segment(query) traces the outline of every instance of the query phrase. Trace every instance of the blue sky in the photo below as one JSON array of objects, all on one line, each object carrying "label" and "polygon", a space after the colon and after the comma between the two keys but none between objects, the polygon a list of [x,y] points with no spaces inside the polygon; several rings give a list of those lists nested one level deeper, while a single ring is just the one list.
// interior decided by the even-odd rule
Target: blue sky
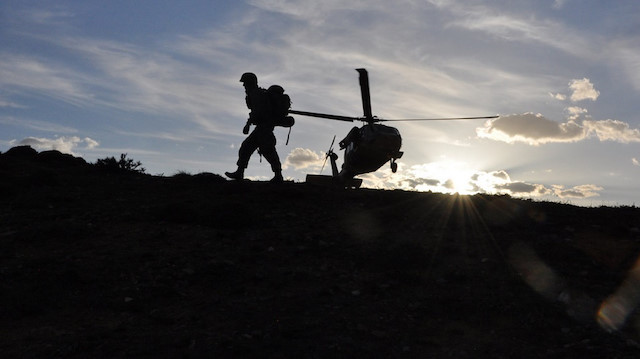
[{"label": "blue sky", "polygon": [[[403,135],[403,156],[394,175],[387,166],[364,177],[366,187],[465,193],[505,193],[521,197],[588,205],[640,205],[640,105],[640,3],[578,0],[520,1],[365,1],[263,0],[241,1],[6,1],[0,2],[0,152],[24,143],[41,150],[54,149],[84,157],[88,161],[124,153],[142,162],[150,174],[172,175],[180,171],[221,173],[235,169],[238,148],[245,136],[240,132],[248,114],[239,75],[249,70],[257,74],[261,86],[282,85],[292,98],[294,109],[350,116],[362,115],[356,67],[369,69],[373,112],[380,118],[444,117],[502,115],[498,120],[394,123]],[[346,135],[352,124],[297,116],[288,147],[286,129],[275,130],[285,176],[301,182],[307,173],[318,173],[332,138]],[[254,154],[246,174],[257,180],[273,176],[267,163]]]}]

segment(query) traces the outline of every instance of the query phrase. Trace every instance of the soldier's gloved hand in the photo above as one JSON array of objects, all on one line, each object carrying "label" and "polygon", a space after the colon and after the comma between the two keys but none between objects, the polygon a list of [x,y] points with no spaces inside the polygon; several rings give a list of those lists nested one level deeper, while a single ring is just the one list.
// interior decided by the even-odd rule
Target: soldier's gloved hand
[{"label": "soldier's gloved hand", "polygon": [[247,121],[247,122],[243,128],[243,134],[245,134],[245,135],[249,133],[250,129],[250,125],[251,125],[250,121]]}]

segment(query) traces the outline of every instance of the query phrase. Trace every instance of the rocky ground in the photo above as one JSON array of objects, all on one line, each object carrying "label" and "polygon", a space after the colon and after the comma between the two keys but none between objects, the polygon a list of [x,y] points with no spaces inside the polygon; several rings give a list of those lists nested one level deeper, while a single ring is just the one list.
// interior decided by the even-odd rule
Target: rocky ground
[{"label": "rocky ground", "polygon": [[637,358],[640,354],[640,321],[635,310],[640,290],[632,269],[640,251],[640,208],[589,208],[513,199],[505,196],[457,196],[399,191],[333,189],[297,183],[229,182],[214,174],[153,177],[128,169],[102,168],[54,151],[38,153],[21,148],[0,155],[0,351],[3,358],[171,357],[350,358],[515,358]]}]

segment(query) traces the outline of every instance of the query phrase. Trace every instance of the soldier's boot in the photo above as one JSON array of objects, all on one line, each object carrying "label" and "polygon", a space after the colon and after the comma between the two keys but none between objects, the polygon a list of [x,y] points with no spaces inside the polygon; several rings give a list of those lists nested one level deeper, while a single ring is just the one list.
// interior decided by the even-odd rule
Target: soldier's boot
[{"label": "soldier's boot", "polygon": [[272,183],[282,183],[284,180],[281,172],[275,172],[275,176],[269,181]]},{"label": "soldier's boot", "polygon": [[239,168],[234,172],[225,172],[225,175],[230,178],[233,179],[238,180],[242,180],[244,177],[244,169],[240,168]]}]

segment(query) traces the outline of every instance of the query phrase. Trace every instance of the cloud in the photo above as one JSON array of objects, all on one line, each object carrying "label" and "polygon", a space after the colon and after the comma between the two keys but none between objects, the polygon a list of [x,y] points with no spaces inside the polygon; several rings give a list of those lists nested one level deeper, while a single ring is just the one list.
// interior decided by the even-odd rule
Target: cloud
[{"label": "cloud", "polygon": [[471,182],[474,186],[478,192],[493,192],[496,186],[506,184],[511,182],[511,179],[508,173],[504,170],[499,170],[490,172],[480,171],[476,171],[471,177]]},{"label": "cloud", "polygon": [[485,122],[484,127],[476,128],[477,137],[510,143],[519,142],[523,142],[532,145],[538,145],[551,142],[574,142],[584,139],[586,135],[585,129],[577,123],[571,120],[565,123],[560,123],[550,120],[539,114],[530,113],[502,116],[496,119]]},{"label": "cloud", "polygon": [[536,146],[542,144],[549,143],[576,142],[594,136],[601,141],[613,141],[623,143],[640,142],[640,130],[630,128],[629,124],[621,121],[611,119],[600,121],[585,120],[581,122],[575,120],[579,114],[587,111],[573,106],[569,111],[574,113],[566,123],[560,123],[550,120],[539,114],[527,113],[519,115],[515,114],[504,116],[485,122],[484,126],[476,129],[477,137],[510,143],[521,142]]},{"label": "cloud", "polygon": [[429,1],[440,8],[448,10],[454,15],[455,20],[451,21],[450,25],[455,26],[475,32],[481,31],[487,34],[502,40],[523,43],[536,43],[583,58],[591,56],[599,50],[594,40],[560,22],[552,21],[549,16],[541,17],[509,14],[505,8],[495,8],[463,2],[434,0]]},{"label": "cloud", "polygon": [[297,170],[306,168],[315,167],[321,166],[325,157],[309,149],[295,148],[289,154],[285,160],[283,166],[285,169],[291,166]]},{"label": "cloud", "polygon": [[72,151],[84,143],[83,149],[92,149],[98,146],[100,143],[88,137],[82,139],[76,136],[70,137],[59,137],[54,139],[30,137],[25,138],[19,141],[14,140],[9,143],[14,146],[28,145],[38,150],[55,150],[74,155],[76,154]]},{"label": "cloud", "polygon": [[489,175],[498,179],[500,179],[504,181],[509,181],[510,179],[510,178],[507,172],[503,170],[499,170],[499,171],[490,172]]},{"label": "cloud", "polygon": [[519,197],[539,197],[548,195],[552,192],[542,184],[527,183],[522,181],[513,181],[507,171],[503,170],[497,170],[488,172],[482,171],[477,171],[476,175],[472,178],[472,182],[478,193],[496,193],[507,194]]},{"label": "cloud", "polygon": [[5,117],[0,116],[0,125],[5,125],[26,128],[33,130],[48,132],[61,133],[65,133],[69,134],[78,132],[77,129],[61,125],[56,124],[51,122],[40,121],[27,119],[25,118]]},{"label": "cloud", "polygon": [[632,158],[632,161],[633,165],[638,166],[640,166],[640,161],[636,158]]},{"label": "cloud", "polygon": [[566,111],[569,115],[569,119],[575,120],[575,119],[579,118],[579,116],[588,113],[587,109],[582,108],[577,106],[570,106],[565,109]]},{"label": "cloud", "polygon": [[28,107],[9,101],[5,100],[4,101],[1,97],[0,100],[0,108],[4,107],[7,108],[18,108],[23,109]]},{"label": "cloud", "polygon": [[92,139],[88,137],[85,137],[84,140],[87,149],[93,149],[99,146],[99,142]]},{"label": "cloud", "polygon": [[[386,96],[384,102],[377,101],[373,106],[381,117],[389,113],[391,117],[432,116],[439,117],[456,116],[462,113],[485,113],[491,91],[479,91],[475,83],[494,81],[509,89],[508,97],[518,93],[531,93],[532,78],[501,71],[502,78],[496,80],[488,64],[471,61],[467,69],[442,68],[438,60],[422,65],[428,52],[397,40],[399,36],[411,36],[425,33],[430,25],[418,20],[421,12],[426,11],[424,5],[400,6],[390,13],[384,1],[346,3],[335,0],[321,3],[310,1],[253,0],[251,9],[237,23],[219,24],[215,28],[196,33],[187,33],[165,41],[161,47],[77,36],[69,31],[60,36],[39,35],[40,40],[63,48],[83,66],[72,67],[63,62],[46,62],[32,57],[14,56],[3,73],[0,57],[0,86],[6,74],[17,74],[4,80],[8,85],[39,94],[58,97],[77,106],[100,105],[158,116],[153,121],[159,121],[165,117],[176,116],[204,127],[209,132],[227,134],[235,133],[228,120],[244,111],[237,79],[238,74],[250,67],[256,67],[265,80],[276,74],[283,83],[309,87],[309,78],[319,78],[318,74],[334,74],[346,64],[382,69],[391,74],[402,74],[402,77],[377,80],[375,93]],[[312,94],[293,99],[299,109],[310,103],[321,109],[330,106],[340,112],[359,100],[357,89],[332,86],[316,86]],[[354,27],[353,15],[361,10],[382,21],[365,21]],[[480,17],[485,11],[476,6],[464,7],[456,5],[456,12],[463,14],[468,10]],[[528,23],[531,19],[508,20],[505,26],[516,28],[520,22]],[[532,32],[544,30],[546,24],[524,26]],[[44,19],[54,17],[45,11],[37,16]],[[72,15],[64,12],[52,11],[60,18]],[[456,58],[447,58],[447,66],[451,66]],[[347,31],[350,36],[330,36]],[[469,83],[470,73],[479,80]],[[395,51],[389,53],[386,46],[392,45]],[[460,98],[469,99],[463,104],[458,103]],[[484,66],[483,71],[476,71],[479,65]],[[392,21],[406,18],[407,22]],[[255,58],[263,59],[256,64]]]},{"label": "cloud", "polygon": [[548,189],[544,186],[540,184],[531,184],[523,182],[513,182],[495,186],[496,190],[502,193],[506,193],[517,196],[525,196],[538,197],[549,193]]},{"label": "cloud", "polygon": [[560,198],[588,198],[590,197],[599,196],[598,190],[599,191],[603,190],[603,188],[599,186],[592,184],[585,185],[581,185],[568,189],[566,189],[562,186],[557,185],[553,186],[553,191],[556,196]]},{"label": "cloud", "polygon": [[[108,109],[153,115],[152,119],[156,123],[171,116],[198,124],[210,133],[230,134],[232,130],[227,121],[220,121],[221,118],[230,118],[245,111],[242,90],[235,73],[232,80],[209,70],[208,65],[202,63],[203,58],[194,59],[186,50],[179,48],[180,41],[157,49],[150,46],[68,35],[53,36],[38,34],[37,39],[62,49],[70,56],[74,56],[73,61],[50,60],[44,61],[36,56],[4,53],[0,53],[0,88],[16,89],[15,93],[26,93],[38,97],[47,97],[70,104],[78,108],[94,108],[98,105],[105,114]],[[0,98],[0,105],[5,106],[12,104]],[[209,42],[207,46],[215,46]]]},{"label": "cloud", "polygon": [[640,90],[640,52],[636,37],[631,37],[629,40],[623,39],[610,42],[606,51],[611,61],[614,61],[614,66],[624,72],[623,77],[633,85],[636,90]]},{"label": "cloud", "polygon": [[[600,94],[600,92],[595,89],[594,86],[588,78],[583,78],[581,79],[572,79],[568,84],[570,94],[568,97],[572,102],[577,102],[585,100],[589,100],[596,101]],[[567,98],[567,94],[559,93],[549,93],[550,96],[560,101],[565,101]]]},{"label": "cloud", "polygon": [[562,9],[564,6],[569,0],[554,0],[552,7],[555,9]]},{"label": "cloud", "polygon": [[470,169],[468,165],[452,161],[441,161],[412,166],[407,169],[403,169],[394,174],[388,169],[360,176],[364,179],[364,183],[367,187],[424,191],[429,191],[445,193],[475,194],[479,193],[490,194],[507,194],[515,197],[528,198],[563,199],[568,198],[585,198],[597,196],[603,188],[593,184],[579,185],[569,188],[559,185],[548,185],[537,183],[531,183],[512,179],[506,170],[483,171]]},{"label": "cloud", "polygon": [[254,6],[261,8],[268,11],[277,12],[308,20],[324,18],[329,14],[341,11],[356,11],[369,9],[376,6],[374,1],[368,2],[361,2],[355,1],[345,2],[341,0],[309,1],[293,1],[271,0],[250,0],[249,2]]},{"label": "cloud", "polygon": [[74,13],[62,8],[55,9],[31,9],[28,11],[24,12],[25,18],[26,18],[36,24],[51,25],[58,25],[65,24],[67,19],[74,17]]},{"label": "cloud", "polygon": [[595,101],[599,97],[600,93],[594,87],[590,80],[586,78],[581,79],[574,79],[569,82],[569,87],[572,92],[570,97],[571,101],[576,102],[584,100],[590,100]]},{"label": "cloud", "polygon": [[98,102],[86,84],[88,77],[65,65],[56,64],[52,61],[43,61],[30,57],[18,55],[0,54],[0,85],[4,88],[16,88],[43,95],[77,106],[85,105]]},{"label": "cloud", "polygon": [[624,143],[640,142],[640,130],[630,128],[629,124],[616,120],[608,119],[601,121],[594,121],[586,120],[583,122],[584,128],[590,133],[594,133],[602,141],[612,141]]},{"label": "cloud", "polygon": [[436,187],[441,185],[441,181],[437,179],[421,178],[406,178],[402,180],[401,179],[401,184],[410,188],[414,189],[420,186]]}]

